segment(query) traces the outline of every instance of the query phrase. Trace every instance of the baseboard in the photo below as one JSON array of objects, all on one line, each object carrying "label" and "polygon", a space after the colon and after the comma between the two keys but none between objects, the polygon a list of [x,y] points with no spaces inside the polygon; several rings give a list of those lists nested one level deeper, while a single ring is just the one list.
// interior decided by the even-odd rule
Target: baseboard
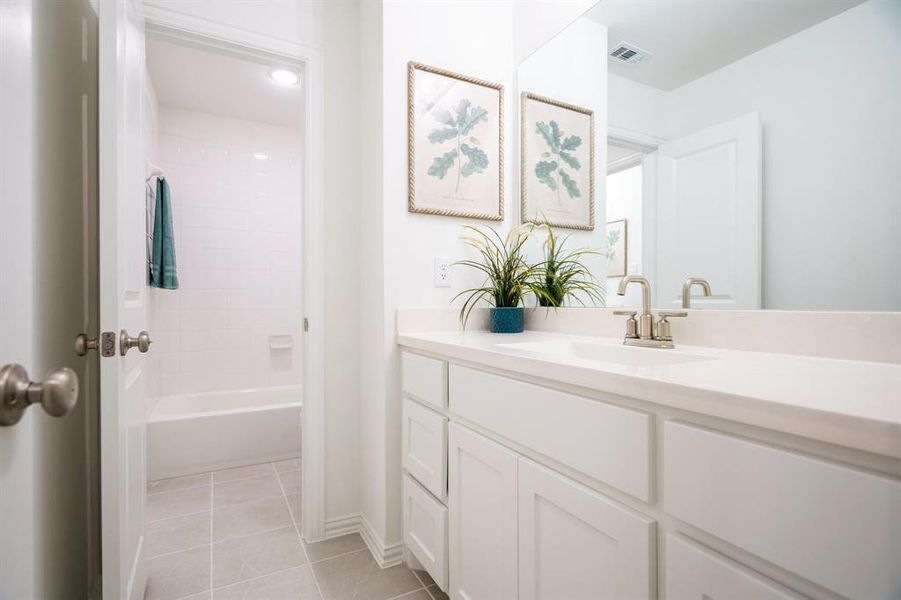
[{"label": "baseboard", "polygon": [[326,520],[323,539],[328,539],[352,533],[358,533],[361,529],[361,515],[358,513],[345,516]]},{"label": "baseboard", "polygon": [[325,524],[325,533],[324,540],[353,533],[359,533],[376,562],[382,569],[401,564],[404,560],[402,543],[398,542],[387,546],[369,524],[365,517],[360,514],[353,514],[342,517],[328,519]]},{"label": "baseboard", "polygon": [[403,563],[403,544],[400,542],[388,545],[382,540],[371,526],[362,514],[360,517],[360,534],[379,566],[383,569]]}]

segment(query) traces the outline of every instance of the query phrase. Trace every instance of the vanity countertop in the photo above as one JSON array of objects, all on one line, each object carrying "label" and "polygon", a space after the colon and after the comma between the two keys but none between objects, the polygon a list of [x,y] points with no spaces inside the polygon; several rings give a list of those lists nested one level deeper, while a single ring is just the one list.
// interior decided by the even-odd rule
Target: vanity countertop
[{"label": "vanity countertop", "polygon": [[399,345],[477,367],[481,366],[544,380],[628,397],[901,459],[901,365],[678,345],[674,350],[623,347],[620,339],[590,337],[528,331],[514,336],[479,331],[398,334]]}]

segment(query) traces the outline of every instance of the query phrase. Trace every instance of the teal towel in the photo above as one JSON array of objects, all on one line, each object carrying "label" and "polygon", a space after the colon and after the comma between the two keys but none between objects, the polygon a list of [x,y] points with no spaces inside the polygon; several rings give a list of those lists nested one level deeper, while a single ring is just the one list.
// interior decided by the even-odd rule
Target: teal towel
[{"label": "teal towel", "polygon": [[153,239],[150,286],[165,289],[178,289],[179,285],[177,276],[174,231],[173,227],[169,186],[164,178],[157,178],[153,232]]}]

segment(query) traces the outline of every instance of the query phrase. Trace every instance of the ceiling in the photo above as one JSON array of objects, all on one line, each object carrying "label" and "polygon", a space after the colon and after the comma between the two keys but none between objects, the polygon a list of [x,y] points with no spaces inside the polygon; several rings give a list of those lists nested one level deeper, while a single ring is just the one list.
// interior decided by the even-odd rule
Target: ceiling
[{"label": "ceiling", "polygon": [[653,55],[638,64],[624,64],[608,60],[609,72],[665,91],[670,91],[863,2],[863,0],[642,0],[602,0],[584,15],[608,27],[608,49],[612,49],[622,42],[630,43]]},{"label": "ceiling", "polygon": [[211,113],[224,116],[300,128],[303,111],[302,77],[298,85],[284,87],[274,84],[269,76],[270,70],[276,67],[288,68],[299,72],[299,67],[271,62],[264,62],[200,48],[148,35],[146,46],[147,65],[160,104]]}]

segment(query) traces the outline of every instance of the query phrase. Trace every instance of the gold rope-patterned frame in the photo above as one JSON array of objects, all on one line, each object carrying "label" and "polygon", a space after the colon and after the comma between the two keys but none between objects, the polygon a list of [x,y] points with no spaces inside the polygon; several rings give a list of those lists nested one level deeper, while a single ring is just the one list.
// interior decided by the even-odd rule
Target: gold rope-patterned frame
[{"label": "gold rope-patterned frame", "polygon": [[[440,68],[411,61],[408,65],[408,204],[409,212],[446,216],[450,216],[497,221],[503,221],[504,215],[504,86],[499,84],[464,75]],[[455,79],[468,83],[495,89],[498,93],[498,179],[499,183],[498,196],[498,214],[465,211],[452,209],[424,208],[416,206],[415,162],[415,73],[418,70]]]},{"label": "gold rope-patterned frame", "polygon": [[[595,126],[594,111],[589,109],[528,92],[522,92],[520,109],[520,186],[521,208],[521,223],[546,224],[550,226],[569,229],[593,231],[595,227]],[[527,192],[528,167],[526,142],[527,136],[527,114],[526,105],[529,100],[535,101],[587,115],[590,119],[589,162],[589,225],[584,225],[549,221],[545,219],[529,219]]]}]

